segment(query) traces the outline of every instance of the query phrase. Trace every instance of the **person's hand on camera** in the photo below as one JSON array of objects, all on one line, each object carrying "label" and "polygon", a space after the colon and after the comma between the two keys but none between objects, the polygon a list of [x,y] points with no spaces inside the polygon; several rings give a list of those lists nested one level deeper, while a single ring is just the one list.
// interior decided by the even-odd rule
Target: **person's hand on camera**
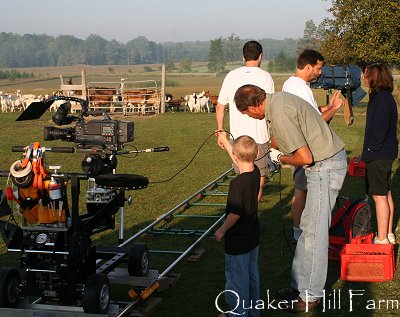
[{"label": "person's hand on camera", "polygon": [[271,161],[275,164],[281,164],[280,160],[280,156],[284,154],[280,151],[274,148],[271,148],[269,154]]}]

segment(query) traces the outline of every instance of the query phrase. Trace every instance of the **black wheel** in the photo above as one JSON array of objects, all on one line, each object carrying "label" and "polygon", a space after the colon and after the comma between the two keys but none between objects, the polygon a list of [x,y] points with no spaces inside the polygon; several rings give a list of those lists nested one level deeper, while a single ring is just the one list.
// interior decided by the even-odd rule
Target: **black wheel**
[{"label": "black wheel", "polygon": [[147,245],[143,243],[136,243],[130,248],[128,258],[128,271],[130,276],[143,276],[148,272],[149,266],[149,250]]},{"label": "black wheel", "polygon": [[20,277],[19,273],[16,269],[6,268],[0,268],[0,307],[13,308],[17,306],[18,300],[18,289],[20,282]]},{"label": "black wheel", "polygon": [[107,275],[103,274],[94,273],[88,277],[84,286],[83,294],[82,299],[82,303],[83,309],[85,313],[102,314],[106,313],[108,311],[110,299],[110,284]]}]

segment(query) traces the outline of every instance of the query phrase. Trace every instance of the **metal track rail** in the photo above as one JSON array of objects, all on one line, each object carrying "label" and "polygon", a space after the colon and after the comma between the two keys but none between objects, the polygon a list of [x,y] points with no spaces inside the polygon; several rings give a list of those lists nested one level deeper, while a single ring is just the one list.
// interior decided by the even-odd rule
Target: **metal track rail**
[{"label": "metal track rail", "polygon": [[[189,201],[201,194],[204,194],[209,187],[215,186],[224,179],[228,178],[228,174],[229,174],[234,170],[231,168],[214,180],[208,184],[203,187],[188,198],[183,201],[179,204],[158,218],[153,222],[140,231],[135,234],[117,247],[123,247],[147,233],[157,225],[178,211],[183,207],[187,206]],[[220,206],[225,206],[224,204]]]},{"label": "metal track rail", "polygon": [[[183,251],[154,250],[150,250],[151,253],[159,253],[178,254],[179,256],[159,274],[157,280],[139,294],[136,295],[129,304],[120,311],[118,317],[124,316],[140,302],[146,300],[159,286],[158,282],[169,274],[168,273],[183,259],[192,252],[195,247],[202,241],[213,233],[215,229],[224,219],[224,211],[218,215],[185,214],[185,211],[194,207],[208,207],[221,209],[227,205],[224,203],[214,203],[198,202],[207,196],[227,196],[227,192],[217,190],[219,186],[225,186],[229,185],[229,181],[233,176],[233,168],[231,168],[211,182],[203,187],[188,198],[158,218],[153,222],[118,246],[123,247],[136,240],[140,237],[146,234],[166,234],[187,235],[198,235],[199,237]],[[185,229],[155,228],[164,221],[169,223],[175,218],[179,219],[186,218],[192,221],[195,219],[202,219],[213,220],[212,224],[203,230],[193,229]],[[197,202],[190,202],[197,198]]]}]

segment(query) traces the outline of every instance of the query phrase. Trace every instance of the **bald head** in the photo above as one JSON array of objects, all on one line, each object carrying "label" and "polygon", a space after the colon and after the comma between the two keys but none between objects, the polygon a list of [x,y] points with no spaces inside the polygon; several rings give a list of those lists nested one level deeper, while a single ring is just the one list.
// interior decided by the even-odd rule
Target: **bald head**
[{"label": "bald head", "polygon": [[247,110],[249,106],[258,106],[262,104],[266,97],[266,94],[264,90],[257,86],[253,85],[244,85],[237,90],[234,97],[237,109],[242,112],[243,111]]}]

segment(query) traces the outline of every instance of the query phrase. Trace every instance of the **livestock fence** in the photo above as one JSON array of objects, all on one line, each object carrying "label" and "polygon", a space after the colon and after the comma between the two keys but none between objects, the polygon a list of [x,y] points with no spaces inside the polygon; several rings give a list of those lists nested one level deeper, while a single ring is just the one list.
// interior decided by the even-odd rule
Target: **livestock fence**
[{"label": "livestock fence", "polygon": [[[88,101],[90,110],[102,110],[112,114],[116,113],[120,113],[124,115],[147,115],[154,114],[165,111],[165,99],[161,97],[164,96],[165,75],[162,76],[161,87],[158,86],[156,80],[130,81],[124,78],[117,82],[90,82],[86,83],[85,71],[82,71],[82,80],[80,85],[72,85],[72,81],[65,85],[61,74],[61,88],[58,92],[63,95],[72,96],[84,99]],[[166,72],[164,67],[163,72]]]},{"label": "livestock fence", "polygon": [[155,80],[137,81],[127,81],[122,78],[120,82],[89,82],[87,90],[87,96],[90,110],[97,110],[101,109],[111,112],[109,113],[121,112],[125,115],[133,114],[134,115],[146,115],[158,113],[160,112],[161,100],[161,92]]}]

